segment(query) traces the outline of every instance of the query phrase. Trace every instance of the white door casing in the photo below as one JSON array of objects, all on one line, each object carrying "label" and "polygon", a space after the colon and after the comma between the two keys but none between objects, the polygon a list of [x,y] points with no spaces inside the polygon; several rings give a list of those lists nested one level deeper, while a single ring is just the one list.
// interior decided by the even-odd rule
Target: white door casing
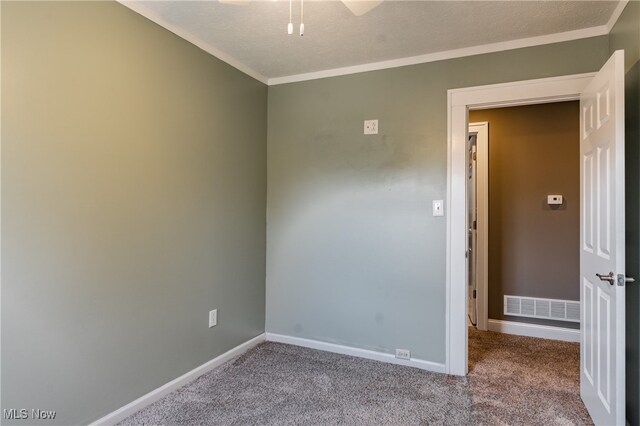
[{"label": "white door casing", "polygon": [[[596,425],[625,425],[625,384],[624,380],[625,358],[625,289],[624,285],[625,263],[624,136],[624,51],[616,51],[584,90],[580,97],[581,128],[580,149],[581,220],[580,231],[580,280],[582,312],[580,378],[581,397]],[[596,274],[607,275],[611,273],[611,281],[599,279]],[[618,276],[623,279],[619,286]]]}]

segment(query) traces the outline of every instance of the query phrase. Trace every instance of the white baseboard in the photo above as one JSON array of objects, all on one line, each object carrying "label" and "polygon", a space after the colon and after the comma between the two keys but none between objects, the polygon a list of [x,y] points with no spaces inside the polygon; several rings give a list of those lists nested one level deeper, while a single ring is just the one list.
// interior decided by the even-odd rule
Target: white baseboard
[{"label": "white baseboard", "polygon": [[442,373],[446,372],[445,364],[417,359],[404,360],[397,358],[391,354],[374,351],[325,342],[266,332],[266,341],[282,343],[314,349],[324,351],[374,360],[394,364],[408,366],[434,372]]},{"label": "white baseboard", "polygon": [[148,393],[128,404],[95,421],[89,426],[107,426],[114,425],[173,391],[211,370],[221,365],[227,361],[243,353],[257,345],[265,341],[265,332],[252,339],[235,347],[228,351],[173,380]]},{"label": "white baseboard", "polygon": [[490,331],[516,335],[572,342],[580,342],[580,330],[567,328],[516,322],[490,319],[488,321],[488,330]]}]

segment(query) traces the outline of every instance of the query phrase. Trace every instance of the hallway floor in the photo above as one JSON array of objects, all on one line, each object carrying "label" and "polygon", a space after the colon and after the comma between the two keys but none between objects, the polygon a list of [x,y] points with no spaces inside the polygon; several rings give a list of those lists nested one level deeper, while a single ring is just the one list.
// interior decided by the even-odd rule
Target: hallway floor
[{"label": "hallway floor", "polygon": [[579,365],[580,361],[579,344],[490,332],[479,331],[470,326],[469,331],[469,385],[472,402],[474,424],[502,424],[509,425],[520,424],[589,425],[593,424],[579,394]]},{"label": "hallway floor", "polygon": [[470,375],[465,378],[427,372],[416,369],[276,343],[264,343],[219,368],[204,375],[123,421],[120,425],[306,425],[313,424],[372,425],[460,424],[469,425],[577,425],[592,424],[579,395],[579,344],[568,343],[480,331],[469,328]]}]

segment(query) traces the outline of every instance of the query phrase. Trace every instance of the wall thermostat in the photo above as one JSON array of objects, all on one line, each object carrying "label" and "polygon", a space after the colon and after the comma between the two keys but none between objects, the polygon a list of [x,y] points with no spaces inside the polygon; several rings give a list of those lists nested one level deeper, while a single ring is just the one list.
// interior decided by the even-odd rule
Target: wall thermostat
[{"label": "wall thermostat", "polygon": [[559,205],[563,204],[563,196],[561,195],[548,195],[547,198],[547,203],[550,205]]}]

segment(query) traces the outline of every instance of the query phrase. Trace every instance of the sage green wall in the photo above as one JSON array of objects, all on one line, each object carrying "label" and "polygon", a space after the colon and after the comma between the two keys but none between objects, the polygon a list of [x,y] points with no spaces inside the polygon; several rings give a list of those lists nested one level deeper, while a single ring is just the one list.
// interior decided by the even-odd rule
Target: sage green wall
[{"label": "sage green wall", "polygon": [[[2,408],[37,408],[58,411],[54,424],[83,424],[99,418],[264,331],[267,87],[115,2],[2,2],[2,241]],[[211,308],[218,308],[219,325],[209,330],[206,318]]]},{"label": "sage green wall", "polygon": [[[267,309],[267,331],[392,353],[396,347],[410,349],[414,358],[441,363],[445,362],[445,278],[446,218],[432,217],[431,200],[446,198],[447,132],[447,89],[595,71],[601,67],[609,56],[608,36],[344,76],[269,87],[268,142]],[[379,135],[363,136],[364,119],[379,119]]]},{"label": "sage green wall", "polygon": [[[627,275],[635,277],[637,281],[640,277],[640,114],[640,2],[630,1],[610,33],[610,52],[620,49],[625,49],[625,90],[626,178],[626,261]],[[626,376],[627,418],[631,425],[640,425],[640,287],[636,284],[626,286],[626,343]]]}]

